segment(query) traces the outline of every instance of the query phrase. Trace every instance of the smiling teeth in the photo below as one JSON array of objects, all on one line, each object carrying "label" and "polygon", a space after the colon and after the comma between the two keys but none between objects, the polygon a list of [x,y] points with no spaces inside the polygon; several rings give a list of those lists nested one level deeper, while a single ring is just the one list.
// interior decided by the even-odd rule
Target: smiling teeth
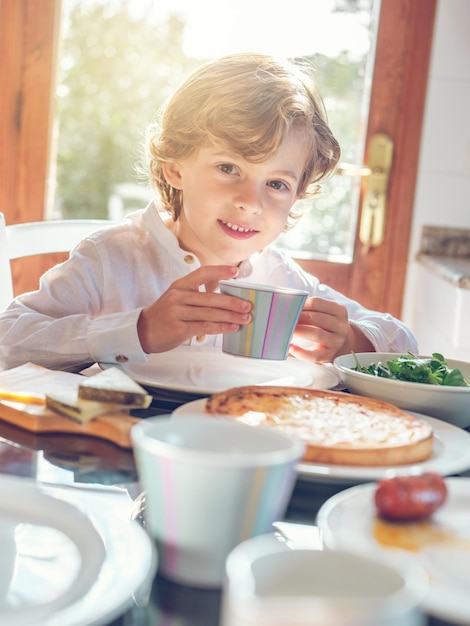
[{"label": "smiling teeth", "polygon": [[235,231],[242,232],[254,232],[254,229],[244,228],[237,225],[233,224],[229,222],[223,221],[224,224],[231,229]]}]

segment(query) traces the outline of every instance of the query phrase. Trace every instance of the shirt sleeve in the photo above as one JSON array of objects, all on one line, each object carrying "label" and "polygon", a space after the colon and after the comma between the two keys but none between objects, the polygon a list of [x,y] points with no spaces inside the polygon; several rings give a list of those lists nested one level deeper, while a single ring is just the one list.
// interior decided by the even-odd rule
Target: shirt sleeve
[{"label": "shirt sleeve", "polygon": [[104,281],[103,268],[96,248],[92,242],[82,242],[66,262],[46,272],[41,279],[39,290],[19,296],[0,316],[0,368],[7,369],[29,361],[53,369],[77,371],[95,362],[118,363],[128,361],[145,361],[147,356],[141,347],[137,333],[137,321],[142,308],[137,306],[119,312],[107,310],[104,296]]},{"label": "shirt sleeve", "polygon": [[367,309],[357,302],[347,297],[326,285],[319,284],[313,295],[338,302],[347,308],[350,323],[356,325],[371,342],[376,352],[400,352],[407,353],[409,349],[413,354],[418,354],[418,348],[416,340],[411,330],[402,322],[388,313],[384,313]]},{"label": "shirt sleeve", "polygon": [[415,354],[419,353],[416,339],[410,328],[389,313],[376,311],[368,309],[356,301],[349,298],[325,284],[321,284],[318,278],[307,273],[294,261],[282,251],[276,248],[271,248],[257,260],[253,281],[266,282],[282,286],[306,290],[310,295],[334,301],[344,306],[347,310],[350,323],[356,325],[370,341],[377,352],[405,352],[409,350]]}]

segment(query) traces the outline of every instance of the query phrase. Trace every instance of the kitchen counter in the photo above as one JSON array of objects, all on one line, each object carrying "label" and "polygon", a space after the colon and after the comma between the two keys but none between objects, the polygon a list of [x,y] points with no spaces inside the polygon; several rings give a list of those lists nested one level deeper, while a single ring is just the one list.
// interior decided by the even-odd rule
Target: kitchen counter
[{"label": "kitchen counter", "polygon": [[420,252],[417,256],[417,261],[424,266],[428,268],[433,272],[456,287],[464,289],[470,289],[470,258],[447,256],[432,255]]},{"label": "kitchen counter", "polygon": [[417,255],[417,262],[424,266],[443,279],[456,287],[464,289],[470,289],[470,229],[464,229],[424,226],[422,234],[420,250]]}]

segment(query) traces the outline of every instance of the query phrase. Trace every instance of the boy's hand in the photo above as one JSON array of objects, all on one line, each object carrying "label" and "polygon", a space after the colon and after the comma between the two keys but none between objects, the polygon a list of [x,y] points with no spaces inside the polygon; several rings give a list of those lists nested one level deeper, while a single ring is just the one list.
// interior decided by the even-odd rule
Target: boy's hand
[{"label": "boy's hand", "polygon": [[[370,342],[356,326],[349,323],[347,310],[344,306],[332,301],[316,297],[310,297],[306,301],[295,330],[293,342],[290,347],[289,354],[305,361],[316,362],[332,362],[338,355],[350,353],[351,351],[360,352],[374,351],[374,347]],[[314,343],[314,347],[304,348],[295,344],[295,337],[308,340]]]},{"label": "boy's hand", "polygon": [[[174,282],[162,296],[151,305],[143,309],[138,321],[137,330],[143,350],[147,353],[163,352],[176,347],[193,336],[234,332],[239,328],[240,324],[247,324],[251,318],[251,303],[235,297],[214,292],[220,280],[234,278],[238,273],[238,268],[231,266],[205,266]],[[200,285],[205,285],[206,292],[199,292]]]}]

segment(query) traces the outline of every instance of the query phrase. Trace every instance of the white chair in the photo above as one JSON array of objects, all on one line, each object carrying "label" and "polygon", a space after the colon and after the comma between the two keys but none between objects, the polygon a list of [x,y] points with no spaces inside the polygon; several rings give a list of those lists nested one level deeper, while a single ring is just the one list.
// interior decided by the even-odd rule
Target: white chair
[{"label": "white chair", "polygon": [[53,220],[6,225],[4,214],[0,212],[0,310],[5,309],[13,298],[13,283],[10,260],[41,254],[68,252],[83,238],[101,228],[110,226],[117,223],[111,220],[87,219]]}]

